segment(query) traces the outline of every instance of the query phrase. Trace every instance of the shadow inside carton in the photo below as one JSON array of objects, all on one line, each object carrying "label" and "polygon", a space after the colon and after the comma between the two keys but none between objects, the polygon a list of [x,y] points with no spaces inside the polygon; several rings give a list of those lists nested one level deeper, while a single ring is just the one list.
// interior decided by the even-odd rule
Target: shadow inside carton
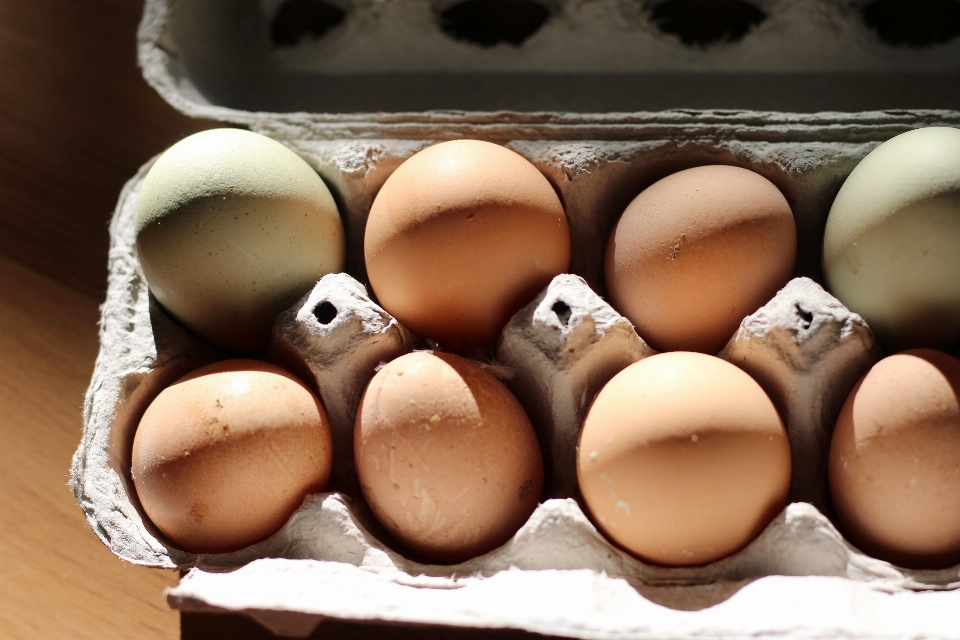
[{"label": "shadow inside carton", "polygon": [[545,6],[531,0],[464,0],[438,13],[437,20],[441,30],[447,35],[455,40],[466,42],[484,47],[490,47],[500,44],[521,45],[538,31],[550,17],[550,12]]},{"label": "shadow inside carton", "polygon": [[743,0],[666,0],[654,4],[650,9],[650,18],[662,32],[676,36],[686,45],[703,47],[722,42],[736,42],[744,38],[751,29],[766,20],[767,15],[756,6]]},{"label": "shadow inside carton", "polygon": [[271,22],[271,40],[277,47],[286,47],[295,46],[304,41],[321,39],[330,31],[343,23],[346,17],[346,12],[338,6],[322,0],[288,0],[282,4]]},{"label": "shadow inside carton", "polygon": [[643,597],[653,603],[661,606],[680,611],[698,611],[712,607],[722,603],[731,598],[745,586],[757,578],[750,578],[738,581],[720,580],[714,583],[700,585],[668,586],[651,585],[640,582],[636,583],[630,582],[631,586]]},{"label": "shadow inside carton", "polygon": [[250,111],[336,113],[416,112],[434,110],[603,113],[653,111],[676,109],[743,109],[796,112],[841,111],[867,111],[887,109],[954,109],[960,96],[960,73],[876,71],[872,72],[706,73],[563,73],[409,72],[332,75],[286,69],[266,64],[262,73],[248,72],[206,78],[192,74],[191,78],[208,102]]},{"label": "shadow inside carton", "polygon": [[884,43],[894,46],[904,46],[914,48],[925,48],[949,42],[960,35],[960,3],[955,0],[877,0],[863,5],[860,10],[863,21]]}]

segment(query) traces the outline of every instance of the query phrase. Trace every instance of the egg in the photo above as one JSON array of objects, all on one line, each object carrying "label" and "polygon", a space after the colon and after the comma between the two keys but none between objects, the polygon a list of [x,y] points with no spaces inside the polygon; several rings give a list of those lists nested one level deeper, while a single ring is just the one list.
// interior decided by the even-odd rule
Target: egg
[{"label": "egg", "polygon": [[862,550],[898,565],[917,568],[942,568],[960,563],[960,360],[935,350],[917,348],[882,359],[857,383],[842,409],[832,438],[828,467],[831,495],[844,532]]},{"label": "egg", "polygon": [[583,499],[598,528],[615,543],[648,563],[670,566],[704,565],[732,554],[753,540],[785,505],[790,482],[791,460],[786,430],[771,400],[754,379],[733,365],[712,356],[689,352],[672,352],[652,356],[628,366],[605,385],[590,408],[581,433],[577,457],[577,475]]},{"label": "egg", "polygon": [[387,179],[371,207],[364,238],[364,255],[369,281],[381,305],[414,333],[466,354],[492,346],[510,317],[529,301],[557,275],[567,270],[570,258],[570,235],[562,203],[547,179],[527,159],[501,146],[476,140],[455,140],[431,146],[408,159]]},{"label": "egg", "polygon": [[328,482],[332,461],[332,442],[329,424],[322,406],[304,384],[276,365],[252,360],[230,360],[202,367],[163,390],[145,411],[134,437],[132,456],[132,474],[138,498],[151,522],[176,546],[192,553],[214,553],[232,551],[260,541],[280,529],[309,493],[322,491]]},{"label": "egg", "polygon": [[868,154],[847,177],[830,210],[823,239],[823,269],[830,291],[849,308],[862,316],[888,351],[925,347],[953,352],[960,347],[960,128],[933,127],[906,132],[885,142]]},{"label": "egg", "polygon": [[505,543],[529,517],[538,503],[543,484],[543,464],[537,439],[523,407],[499,380],[474,362],[446,353],[414,352],[391,361],[374,376],[364,394],[355,424],[355,461],[362,492],[379,523],[404,546],[431,561],[453,564],[487,552]]},{"label": "egg", "polygon": [[724,347],[744,318],[767,302],[793,275],[796,257],[796,228],[791,208],[782,193],[767,179],[751,171],[733,166],[702,166],[672,174],[642,191],[625,209],[609,240],[605,257],[606,288],[612,305],[633,323],[641,337],[659,351],[685,350],[714,354]]},{"label": "egg", "polygon": [[159,157],[146,175],[136,201],[135,227],[137,252],[150,289],[161,304],[189,328],[216,346],[238,352],[257,352],[266,350],[272,319],[310,289],[323,274],[341,271],[345,260],[344,231],[335,202],[319,175],[300,157],[285,146],[262,135],[238,129],[214,129],[194,134],[174,145]]}]

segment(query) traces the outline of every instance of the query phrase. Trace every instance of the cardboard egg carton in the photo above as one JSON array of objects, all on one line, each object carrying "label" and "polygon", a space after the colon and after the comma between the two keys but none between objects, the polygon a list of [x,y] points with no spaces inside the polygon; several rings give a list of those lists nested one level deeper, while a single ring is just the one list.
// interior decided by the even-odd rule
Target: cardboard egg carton
[{"label": "cardboard egg carton", "polygon": [[[334,435],[335,464],[329,493],[310,496],[280,532],[260,543],[230,554],[196,555],[174,548],[148,521],[138,504],[130,475],[130,449],[138,419],[158,390],[193,368],[228,355],[208,346],[169,317],[150,295],[136,257],[133,221],[137,194],[149,164],[125,187],[111,225],[110,280],[101,326],[101,351],[86,400],[84,437],[72,468],[72,485],[93,529],[117,556],[140,565],[193,568],[167,596],[171,605],[185,611],[244,611],[278,633],[305,636],[325,617],[492,628],[507,627],[571,637],[640,637],[658,633],[810,637],[839,629],[854,638],[891,636],[889,615],[864,614],[901,606],[897,629],[946,638],[960,633],[947,614],[960,604],[960,566],[933,571],[906,570],[865,555],[847,542],[832,521],[826,482],[826,451],[839,409],[856,380],[882,355],[865,323],[808,277],[793,278],[772,300],[744,320],[719,356],[750,372],[771,396],[787,426],[794,461],[789,505],[742,551],[705,567],[665,568],[644,564],[605,540],[586,516],[576,487],[575,450],[581,424],[594,396],[622,367],[655,353],[629,323],[600,297],[603,247],[624,201],[664,173],[709,161],[746,166],[772,179],[788,198],[796,216],[802,248],[797,272],[811,268],[829,203],[847,173],[876,143],[753,143],[734,140],[671,142],[514,142],[507,145],[531,159],[553,182],[565,203],[574,245],[572,274],[560,275],[510,321],[489,364],[519,398],[536,428],[545,459],[545,499],[509,543],[485,555],[454,566],[422,564],[386,537],[364,504],[353,469],[352,430],[360,395],[380,363],[424,345],[370,298],[364,285],[349,274],[328,274],[275,324],[270,356],[301,375],[323,399]],[[356,263],[365,214],[379,186],[398,162],[433,141],[341,141],[285,140],[318,169],[344,205],[352,264]],[[743,615],[743,610],[766,608],[771,600],[786,609],[788,599],[802,598],[810,617]],[[818,611],[826,594],[843,594],[845,604]]]},{"label": "cardboard egg carton", "polygon": [[[328,0],[344,17],[321,37],[282,47],[272,35],[286,0],[147,0],[138,39],[143,75],[170,104],[189,115],[234,123],[275,138],[303,156],[330,186],[344,220],[348,246],[347,274],[328,275],[277,321],[270,357],[299,374],[321,396],[334,432],[335,460],[330,492],[310,497],[275,536],[235,553],[197,556],[172,547],[142,513],[130,476],[131,443],[139,417],[162,388],[198,366],[230,356],[197,339],[160,308],[149,292],[134,251],[135,200],[149,163],[124,187],[112,222],[108,293],[101,320],[101,349],[85,402],[83,437],[71,470],[71,484],[92,529],[116,555],[135,564],[191,570],[167,595],[170,605],[184,611],[242,611],[281,635],[307,636],[324,618],[493,629],[510,628],[574,638],[717,637],[960,638],[960,566],[934,571],[910,571],[864,555],[846,541],[834,524],[826,486],[825,453],[839,408],[858,377],[881,355],[864,321],[821,289],[820,248],[828,208],[845,177],[868,152],[892,136],[922,126],[960,126],[960,39],[921,48],[891,46],[862,20],[866,0],[746,0],[767,17],[739,37],[700,47],[657,27],[651,11],[668,0],[534,0],[550,17],[521,43],[484,47],[452,36],[444,17],[459,0]],[[359,396],[380,362],[426,346],[369,298],[361,249],[369,206],[386,179],[408,156],[441,140],[473,137],[503,144],[532,161],[558,191],[568,216],[572,241],[571,274],[560,275],[507,325],[489,365],[517,395],[538,431],[546,469],[544,500],[523,527],[500,549],[455,566],[424,565],[395,545],[373,519],[356,487],[351,436]],[[633,327],[604,301],[603,252],[617,217],[643,188],[679,169],[718,163],[747,167],[776,183],[794,210],[798,233],[797,276],[765,306],[744,320],[720,356],[746,370],[766,389],[787,425],[794,460],[790,502],[757,539],[737,554],[704,567],[670,569],[643,564],[605,540],[586,517],[576,486],[574,464],[579,427],[594,395],[618,370],[653,353]],[[909,106],[952,109],[905,110]]]}]

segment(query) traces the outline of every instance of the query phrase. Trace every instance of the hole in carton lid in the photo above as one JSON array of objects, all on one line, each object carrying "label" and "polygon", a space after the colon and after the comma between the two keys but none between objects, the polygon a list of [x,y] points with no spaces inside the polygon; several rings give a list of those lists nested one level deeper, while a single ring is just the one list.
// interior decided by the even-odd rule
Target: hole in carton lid
[{"label": "hole in carton lid", "polygon": [[814,317],[812,312],[806,310],[798,304],[795,304],[795,309],[797,316],[800,321],[801,327],[804,330],[809,329],[813,322]]},{"label": "hole in carton lid", "polygon": [[346,14],[340,7],[322,0],[287,0],[280,7],[272,22],[271,31],[271,37],[274,44],[279,47],[294,46],[304,40],[319,39],[344,21]]},{"label": "hole in carton lid", "polygon": [[314,315],[318,322],[323,325],[329,325],[336,317],[338,312],[335,306],[328,301],[322,301],[314,310]]},{"label": "hole in carton lid", "polygon": [[956,0],[876,0],[861,7],[861,13],[864,23],[875,32],[882,41],[890,45],[920,48],[948,42],[960,35],[960,3]]},{"label": "hole in carton lid", "polygon": [[685,45],[703,47],[723,41],[734,42],[741,40],[752,28],[765,20],[767,15],[756,6],[742,0],[666,0],[653,4],[649,8],[651,19],[662,32],[677,36]]},{"label": "hole in carton lid", "polygon": [[561,323],[565,326],[567,325],[570,319],[572,312],[571,308],[565,302],[557,300],[551,307],[552,311],[556,314]]},{"label": "hole in carton lid", "polygon": [[438,20],[441,30],[451,38],[487,47],[505,43],[519,46],[541,28],[550,16],[550,11],[542,5],[531,0],[466,0],[453,5],[439,13]]}]

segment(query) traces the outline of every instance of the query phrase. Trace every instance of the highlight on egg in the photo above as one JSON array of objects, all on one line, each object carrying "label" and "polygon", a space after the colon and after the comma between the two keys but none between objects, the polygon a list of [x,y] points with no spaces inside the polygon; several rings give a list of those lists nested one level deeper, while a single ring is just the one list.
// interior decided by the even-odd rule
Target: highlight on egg
[{"label": "highlight on egg", "polygon": [[792,276],[796,263],[797,235],[793,213],[785,197],[772,182],[752,171],[738,167],[715,165],[687,169],[663,178],[641,192],[626,208],[609,238],[604,262],[607,292],[612,305],[634,324],[640,336],[658,351],[684,350],[715,354],[725,346],[743,319],[766,303]]},{"label": "highlight on egg", "polygon": [[453,564],[490,551],[508,541],[536,508],[543,488],[543,460],[533,427],[519,402],[497,378],[476,363],[451,354],[436,352],[413,352],[387,363],[371,380],[361,402],[355,425],[355,461],[362,492],[376,518],[402,545],[430,561]]},{"label": "highlight on egg", "polygon": [[599,530],[613,542],[648,563],[669,566],[695,566],[713,562],[738,551],[755,538],[785,505],[791,478],[791,455],[785,427],[770,398],[749,375],[726,361],[700,353],[673,352],[650,356],[627,367],[608,382],[592,404],[582,428],[577,455],[578,482],[586,507]]},{"label": "highlight on egg", "polygon": [[915,349],[884,358],[862,377],[849,395],[836,424],[831,443],[828,468],[831,496],[844,533],[867,553],[901,566],[916,568],[944,568],[960,563],[960,359],[932,349]]},{"label": "highlight on egg", "polygon": [[217,553],[237,550],[264,539],[279,530],[309,494],[324,491],[330,476],[333,452],[329,422],[321,404],[303,383],[282,368],[256,360],[229,360],[201,367],[163,390],[145,411],[134,436],[131,471],[138,498],[148,518],[177,548],[194,553]]},{"label": "highlight on egg", "polygon": [[343,226],[334,199],[321,178],[305,160],[279,142],[249,131],[226,128],[203,131],[177,142],[156,160],[144,179],[137,198],[135,220],[138,256],[150,289],[164,307],[190,329],[214,345],[232,351],[250,353],[266,351],[273,318],[296,301],[325,274],[343,270],[346,249]]},{"label": "highlight on egg", "polygon": [[385,182],[372,205],[365,229],[364,256],[369,282],[380,304],[410,330],[451,350],[472,356],[493,345],[512,315],[536,296],[555,276],[568,270],[570,258],[570,234],[563,206],[551,184],[535,166],[520,155],[501,146],[477,140],[455,140],[431,146],[407,159]]}]

